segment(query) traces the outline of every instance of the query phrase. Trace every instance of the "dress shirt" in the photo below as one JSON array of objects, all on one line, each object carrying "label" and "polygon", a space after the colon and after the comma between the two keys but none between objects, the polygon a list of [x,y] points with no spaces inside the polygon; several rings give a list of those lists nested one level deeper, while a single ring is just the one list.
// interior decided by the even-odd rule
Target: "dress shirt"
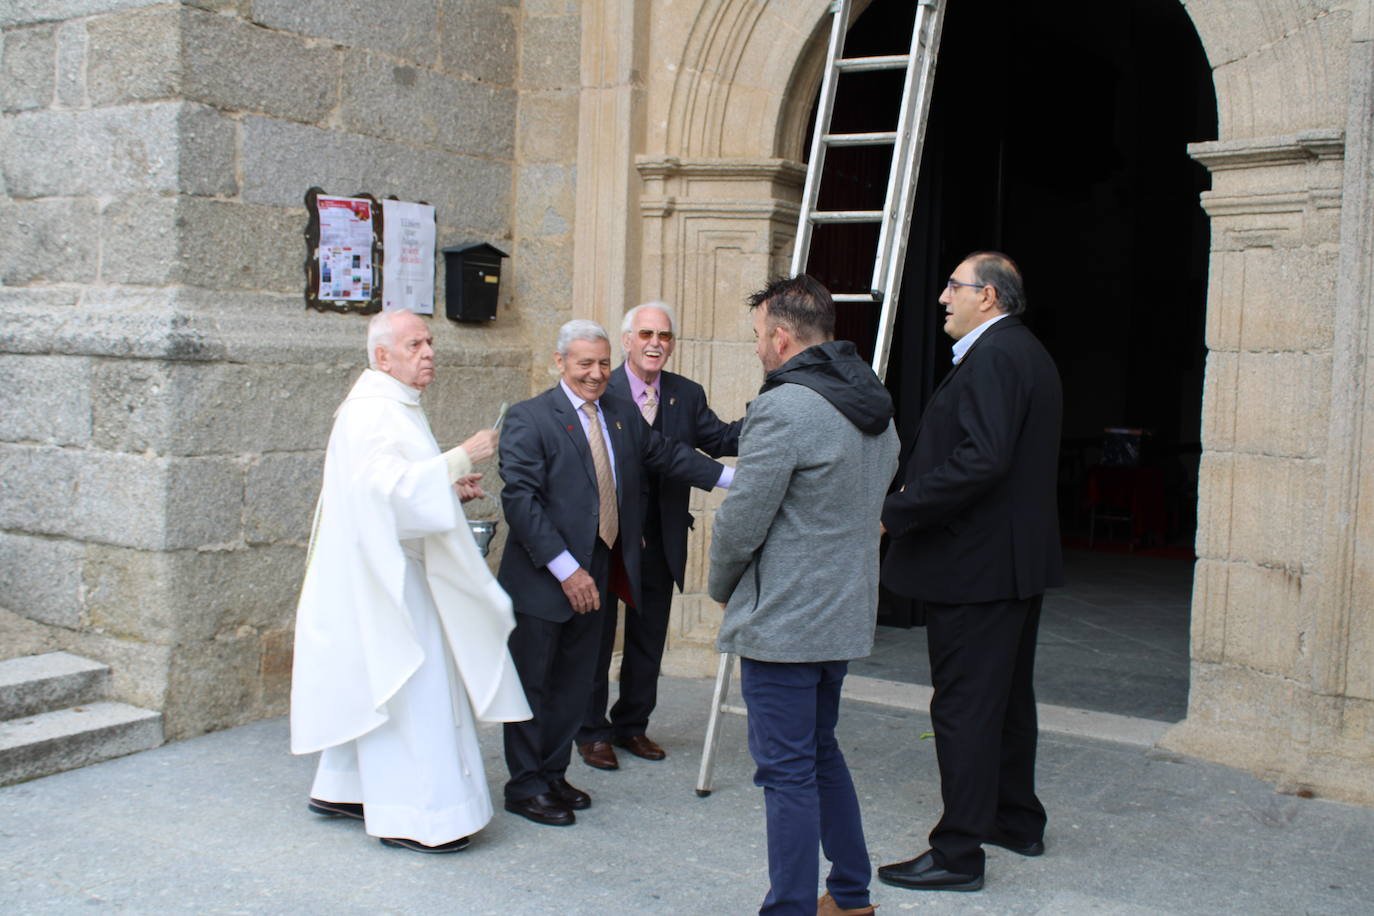
[{"label": "dress shirt", "polygon": [[645,382],[626,364],[625,371],[632,399],[637,409],[642,409],[645,393],[652,386],[660,411],[663,403],[661,385],[661,374],[651,383]]},{"label": "dress shirt", "polygon": [[[569,551],[565,550],[548,563],[546,567],[560,582],[564,581],[581,567]],[[587,401],[574,393],[564,381],[560,379],[559,385],[569,400],[582,425],[584,435],[588,434],[591,420],[581,408]],[[612,477],[616,476],[614,448],[611,443],[605,417],[598,399],[596,409],[602,437],[606,447],[611,466]]]},{"label": "dress shirt", "polygon": [[1005,317],[1007,313],[999,313],[998,315],[975,328],[953,344],[953,363],[957,365],[961,362],[964,356],[982,334],[995,323]]}]

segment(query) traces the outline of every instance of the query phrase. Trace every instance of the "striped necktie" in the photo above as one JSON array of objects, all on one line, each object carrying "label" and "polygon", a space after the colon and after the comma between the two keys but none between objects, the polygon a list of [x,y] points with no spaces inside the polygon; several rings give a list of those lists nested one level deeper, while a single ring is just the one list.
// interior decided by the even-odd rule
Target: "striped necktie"
[{"label": "striped necktie", "polygon": [[612,474],[609,455],[603,436],[595,402],[586,401],[581,408],[589,419],[587,434],[596,475],[599,494],[599,536],[608,547],[613,546],[619,531],[618,511],[615,482]]},{"label": "striped necktie", "polygon": [[651,427],[655,421],[658,409],[658,401],[656,392],[653,386],[647,386],[645,390],[640,409],[642,415],[645,420]]}]

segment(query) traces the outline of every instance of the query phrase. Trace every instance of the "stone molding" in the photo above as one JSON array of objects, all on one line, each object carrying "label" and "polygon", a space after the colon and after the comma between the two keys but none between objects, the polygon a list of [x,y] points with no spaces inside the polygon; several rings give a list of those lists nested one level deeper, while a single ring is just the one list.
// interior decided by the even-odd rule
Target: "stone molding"
[{"label": "stone molding", "polygon": [[1338,128],[1322,130],[1310,130],[1282,136],[1190,143],[1187,148],[1191,157],[1214,173],[1228,170],[1306,164],[1317,161],[1342,159],[1345,152],[1345,130]]}]

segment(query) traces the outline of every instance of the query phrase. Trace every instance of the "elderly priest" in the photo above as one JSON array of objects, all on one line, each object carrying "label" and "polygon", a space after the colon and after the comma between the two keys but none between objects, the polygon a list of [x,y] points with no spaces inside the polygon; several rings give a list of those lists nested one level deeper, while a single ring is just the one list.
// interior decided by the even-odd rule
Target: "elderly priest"
[{"label": "elderly priest", "polygon": [[471,465],[495,454],[496,433],[482,430],[452,451],[440,452],[418,400],[434,376],[433,339],[424,320],[409,312],[393,311],[374,316],[368,328],[369,369],[364,371],[337,412],[326,455],[323,482],[297,616],[291,708],[291,751],[300,754],[322,751],[309,802],[310,810],[325,817],[356,817],[384,845],[432,853],[458,852],[493,813],[474,721],[518,721],[531,716],[506,644],[513,625],[512,603],[490,573],[469,530],[460,502],[482,494]]}]

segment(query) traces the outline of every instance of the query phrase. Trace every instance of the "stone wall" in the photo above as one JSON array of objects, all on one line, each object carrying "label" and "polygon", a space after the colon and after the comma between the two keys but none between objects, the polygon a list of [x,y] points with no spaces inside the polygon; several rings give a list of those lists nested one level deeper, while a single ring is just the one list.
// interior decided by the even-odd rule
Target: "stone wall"
[{"label": "stone wall", "polygon": [[[7,3],[0,13],[0,176],[0,280],[0,553],[0,647],[9,655],[59,647],[112,663],[118,698],[165,711],[168,737],[181,737],[285,711],[294,606],[331,413],[364,363],[364,318],[304,310],[304,192],[310,187],[427,201],[437,206],[439,246],[486,240],[508,251],[498,321],[478,327],[433,319],[440,375],[425,399],[440,442],[454,443],[492,420],[499,404],[530,391],[531,327],[544,327],[567,298],[575,125],[577,16],[575,5],[491,0],[406,0],[394,3],[225,0],[178,4],[112,0]],[[470,505],[470,515],[496,515],[494,500]]]}]

